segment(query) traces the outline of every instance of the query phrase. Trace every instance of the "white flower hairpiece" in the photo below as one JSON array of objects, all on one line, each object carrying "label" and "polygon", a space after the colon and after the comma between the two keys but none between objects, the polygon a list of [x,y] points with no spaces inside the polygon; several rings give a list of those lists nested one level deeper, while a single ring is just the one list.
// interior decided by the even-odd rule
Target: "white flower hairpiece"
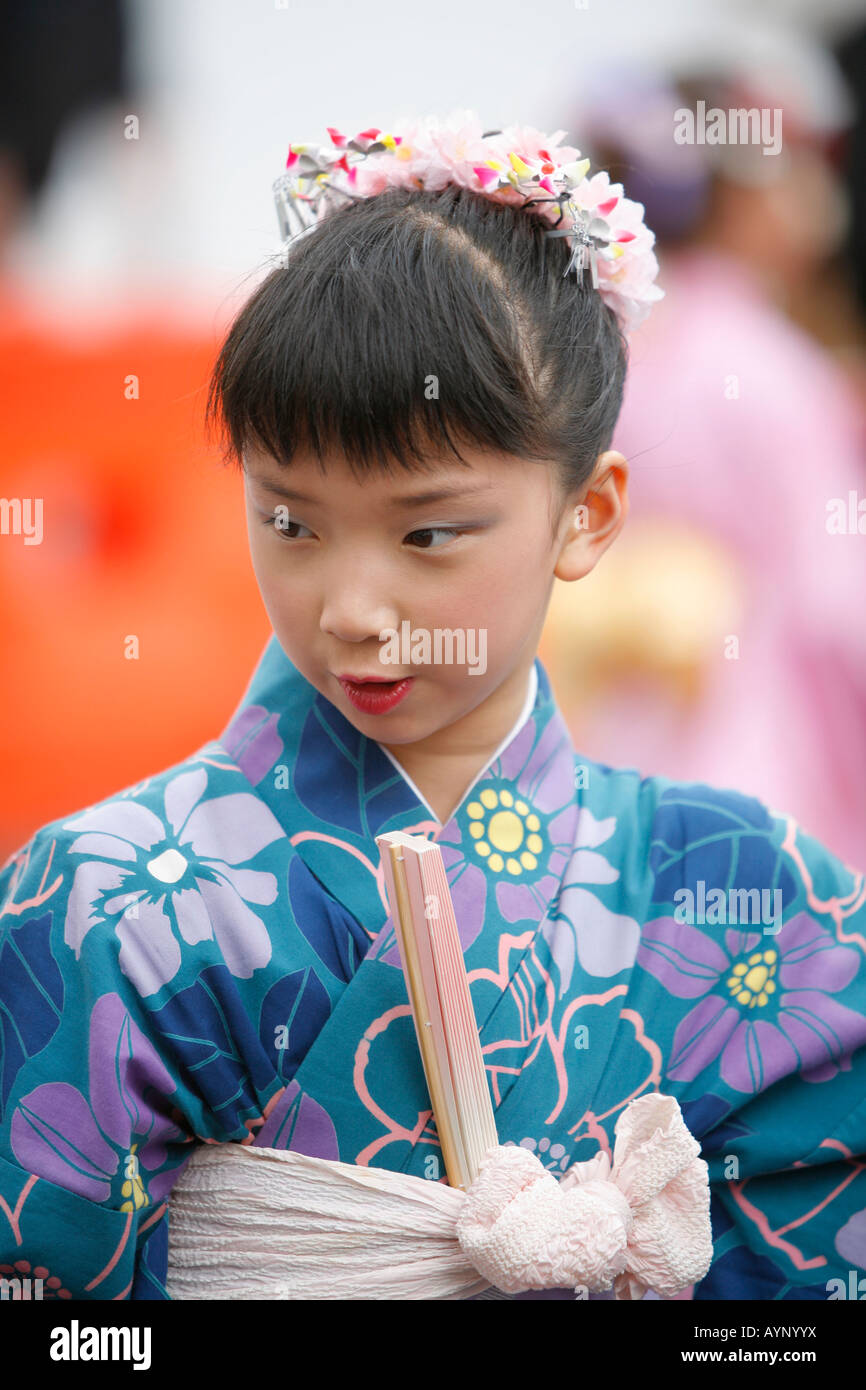
[{"label": "white flower hairpiece", "polygon": [[614,310],[625,334],[637,327],[664,293],[654,282],[658,272],[653,232],[645,226],[643,205],[626,198],[621,184],[612,184],[603,169],[587,177],[590,164],[576,148],[560,144],[565,130],[548,135],[529,127],[516,126],[485,132],[474,112],[456,112],[444,121],[432,116],[405,127],[401,136],[370,127],[351,138],[328,126],[330,145],[290,144],[285,171],[273,184],[281,233],[287,244],[347,201],[374,196],[389,187],[439,189],[454,183],[519,206],[531,206],[551,225],[546,235],[572,239],[572,254],[564,273],[574,270],[581,282],[586,267],[604,302]]}]

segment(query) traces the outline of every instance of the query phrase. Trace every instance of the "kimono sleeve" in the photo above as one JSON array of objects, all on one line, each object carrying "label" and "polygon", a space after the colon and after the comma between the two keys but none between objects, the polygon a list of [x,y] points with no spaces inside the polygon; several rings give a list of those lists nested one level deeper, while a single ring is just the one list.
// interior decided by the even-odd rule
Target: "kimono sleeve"
[{"label": "kimono sleeve", "polygon": [[694,1292],[697,1299],[825,1299],[866,1297],[866,874],[846,864],[787,816],[739,794],[692,787],[671,789],[662,798],[654,829],[655,897],[678,908],[645,924],[639,961],[665,987],[670,1028],[663,1088],[678,1095],[686,1122],[699,1139],[709,1168],[715,1253],[712,1268]]},{"label": "kimono sleeve", "polygon": [[[166,1295],[132,1292],[137,1279],[147,1285],[147,1252],[167,1240],[165,1196],[192,1152],[191,1136],[171,1099],[178,1086],[150,1037],[141,1004],[119,969],[115,934],[91,932],[87,950],[77,953],[64,939],[64,926],[73,873],[67,854],[68,834],[57,824],[44,827],[0,869],[0,1276],[10,1281],[12,1296],[83,1299],[117,1299]],[[20,1282],[42,1280],[41,1290]]]}]

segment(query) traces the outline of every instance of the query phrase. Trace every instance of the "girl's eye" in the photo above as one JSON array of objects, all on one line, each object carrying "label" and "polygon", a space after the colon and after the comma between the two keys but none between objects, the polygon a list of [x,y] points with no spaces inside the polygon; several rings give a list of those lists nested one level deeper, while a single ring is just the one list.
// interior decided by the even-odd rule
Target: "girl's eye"
[{"label": "girl's eye", "polygon": [[[464,528],[454,527],[429,527],[410,532],[406,539],[408,543],[419,549],[437,549],[452,539],[465,533]],[[276,513],[270,513],[262,517],[263,524],[272,527],[281,539],[290,541],[304,539],[314,534],[301,523],[282,516]],[[436,536],[445,540],[435,541]],[[299,531],[307,535],[298,535]]]},{"label": "girl's eye", "polygon": [[456,527],[430,527],[410,532],[406,539],[411,542],[413,538],[424,538],[417,544],[415,548],[431,549],[440,547],[428,539],[438,535],[449,540],[464,533],[461,529]]},{"label": "girl's eye", "polygon": [[271,526],[280,538],[291,540],[304,538],[297,535],[298,528],[308,531],[302,524],[274,513],[270,513],[263,518],[263,524]]}]

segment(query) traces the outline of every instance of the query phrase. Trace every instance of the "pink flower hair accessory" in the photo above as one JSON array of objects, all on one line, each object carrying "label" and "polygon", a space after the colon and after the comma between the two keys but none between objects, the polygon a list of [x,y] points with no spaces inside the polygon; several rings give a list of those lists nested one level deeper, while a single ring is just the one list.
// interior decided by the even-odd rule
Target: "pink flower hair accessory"
[{"label": "pink flower hair accessory", "polygon": [[606,171],[600,170],[589,176],[590,163],[577,148],[561,144],[565,130],[547,134],[525,125],[485,131],[474,112],[455,112],[445,120],[431,116],[404,126],[400,136],[372,126],[350,137],[328,126],[329,144],[290,143],[285,171],[272,186],[285,247],[347,201],[372,197],[389,187],[439,190],[452,183],[518,206],[527,207],[550,224],[546,236],[569,238],[573,249],[564,274],[574,270],[579,283],[588,268],[592,285],[615,313],[626,335],[641,323],[664,292],[654,283],[658,272],[653,233],[644,223],[644,206],[625,197],[622,184],[612,184]]}]

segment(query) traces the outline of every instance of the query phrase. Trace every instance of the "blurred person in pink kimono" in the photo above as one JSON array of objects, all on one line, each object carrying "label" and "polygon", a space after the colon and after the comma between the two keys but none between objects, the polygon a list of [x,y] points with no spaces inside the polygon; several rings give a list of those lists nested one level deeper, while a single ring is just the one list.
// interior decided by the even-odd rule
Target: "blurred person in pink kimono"
[{"label": "blurred person in pink kimono", "polygon": [[[845,90],[826,56],[785,66],[783,80],[765,63],[759,78],[719,50],[715,73],[703,69],[673,88],[647,75],[616,83],[617,112],[594,100],[592,154],[636,189],[658,234],[664,300],[633,340],[624,404],[614,442],[631,462],[631,514],[620,545],[582,586],[556,585],[541,650],[578,749],[591,759],[634,765],[647,773],[740,787],[791,813],[849,863],[862,863],[866,824],[866,418],[857,390],[856,350],[842,365],[784,312],[804,283],[840,297],[833,256],[844,239],[847,202],[831,158],[848,117]],[[780,149],[770,157],[757,145],[699,144],[701,113],[737,108],[778,110]],[[672,132],[688,129],[684,109],[696,117],[694,143],[677,143]],[[849,321],[839,326],[844,347],[863,339],[862,320],[852,335]]]}]

